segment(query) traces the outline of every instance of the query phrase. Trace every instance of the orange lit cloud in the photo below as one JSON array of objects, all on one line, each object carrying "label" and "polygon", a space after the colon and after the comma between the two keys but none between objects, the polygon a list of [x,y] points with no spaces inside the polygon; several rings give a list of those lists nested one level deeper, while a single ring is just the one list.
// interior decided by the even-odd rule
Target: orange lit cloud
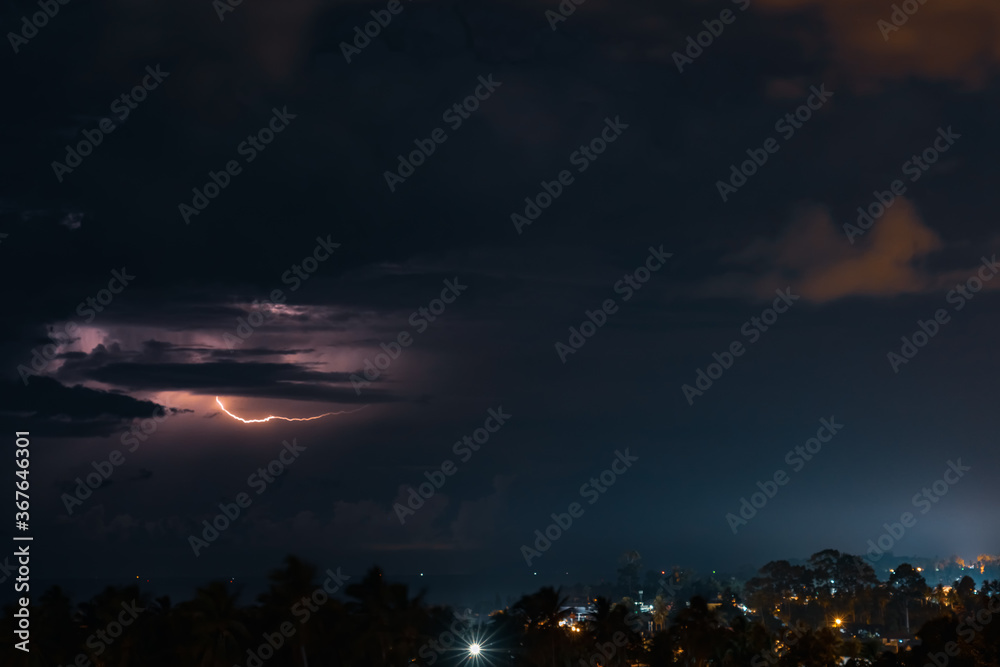
[{"label": "orange lit cloud", "polygon": [[[948,289],[973,274],[974,269],[937,272],[928,269],[927,260],[934,253],[944,248],[943,240],[921,220],[914,205],[905,198],[900,198],[854,245],[850,244],[840,225],[834,222],[826,209],[818,207],[809,209],[797,216],[785,233],[776,240],[756,243],[729,260],[733,262],[766,267],[763,277],[752,283],[751,292],[760,298],[772,294],[775,289],[791,285],[794,291],[810,301],[822,303],[850,296],[887,297],[904,294],[928,293]],[[726,292],[726,284],[731,287],[740,282],[731,276],[708,291],[718,294]],[[1000,286],[987,283],[988,288],[996,289]]]},{"label": "orange lit cloud", "polygon": [[[902,0],[756,0],[753,5],[758,11],[784,13],[806,10],[818,11],[825,20],[833,59],[839,69],[860,88],[871,87],[883,80],[919,76],[931,79],[959,81],[970,87],[981,86],[1000,66],[1000,4],[993,0],[924,0],[910,0],[918,9],[896,30],[884,30],[887,40],[878,24],[881,19],[890,23],[894,4],[903,5]],[[802,45],[815,49],[815,34],[800,38],[809,42]]]}]

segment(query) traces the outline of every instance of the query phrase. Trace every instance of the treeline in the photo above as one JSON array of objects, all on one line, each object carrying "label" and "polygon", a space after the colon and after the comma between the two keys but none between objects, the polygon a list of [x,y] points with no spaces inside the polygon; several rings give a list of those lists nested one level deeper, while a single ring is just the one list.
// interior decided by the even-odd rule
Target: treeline
[{"label": "treeline", "polygon": [[944,585],[929,586],[922,571],[907,563],[902,563],[890,572],[888,581],[880,581],[871,565],[865,558],[830,549],[815,553],[805,565],[793,565],[786,561],[773,561],[761,568],[759,575],[743,584],[743,595],[748,606],[759,611],[759,619],[776,618],[788,626],[800,620],[816,627],[840,618],[843,624],[877,625],[887,632],[914,631],[928,621],[947,610],[964,608],[974,604],[977,594],[987,595],[999,592],[994,582],[984,582],[979,591],[972,577],[965,575],[946,590]]},{"label": "treeline", "polygon": [[[776,667],[849,665],[967,667],[1000,665],[1000,582],[986,582],[979,590],[968,576],[956,582],[950,591],[927,585],[920,572],[906,563],[896,567],[889,580],[881,583],[862,558],[829,550],[814,555],[804,566],[772,561],[745,585],[691,597],[684,592],[700,589],[694,580],[680,586],[677,571],[648,583],[661,585],[643,596],[652,599],[652,610],[643,612],[629,595],[615,602],[606,597],[587,598],[593,613],[575,620],[569,605],[583,603],[547,586],[486,617],[466,617],[412,595],[404,585],[386,582],[378,567],[356,578],[329,570],[323,572],[292,556],[269,575],[269,588],[254,601],[241,601],[239,588],[222,582],[208,583],[191,599],[174,605],[168,597],[153,598],[137,586],[113,587],[76,605],[62,589],[52,587],[31,606],[29,654],[17,650],[15,606],[4,609],[0,666],[151,667],[400,667],[418,665],[470,665],[532,667],[624,667],[628,665],[712,667]],[[907,621],[920,644],[902,653],[887,652],[882,640],[887,633],[905,631]],[[623,565],[625,592],[637,585],[637,558]],[[866,628],[882,637],[852,637]]]}]

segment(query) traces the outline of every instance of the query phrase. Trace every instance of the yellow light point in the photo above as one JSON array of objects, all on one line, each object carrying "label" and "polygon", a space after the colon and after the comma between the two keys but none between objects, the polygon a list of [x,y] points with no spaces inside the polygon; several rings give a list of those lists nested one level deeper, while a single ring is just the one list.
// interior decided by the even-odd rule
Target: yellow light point
[{"label": "yellow light point", "polygon": [[297,418],[291,418],[273,415],[260,419],[244,419],[228,411],[223,404],[217,395],[216,401],[221,410],[231,417],[244,423],[261,423],[270,421],[275,419],[293,422],[300,421],[310,421],[333,415],[350,414],[365,409],[368,405],[363,406],[354,410],[330,412],[311,417]]}]

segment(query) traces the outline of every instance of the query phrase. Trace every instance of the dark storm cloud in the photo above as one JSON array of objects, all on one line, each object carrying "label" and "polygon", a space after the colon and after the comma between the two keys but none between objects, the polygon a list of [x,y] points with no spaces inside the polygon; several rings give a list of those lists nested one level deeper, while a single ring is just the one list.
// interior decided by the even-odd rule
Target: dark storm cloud
[{"label": "dark storm cloud", "polygon": [[288,363],[222,362],[185,363],[112,363],[87,370],[84,376],[96,381],[126,388],[133,391],[155,391],[184,390],[198,394],[324,400],[355,403],[401,400],[385,392],[366,393],[363,400],[350,386],[336,387],[334,383],[349,383],[352,372],[325,372],[312,370]]},{"label": "dark storm cloud", "polygon": [[23,384],[14,385],[4,384],[3,407],[10,412],[28,412],[44,418],[63,416],[71,418],[90,419],[106,416],[120,417],[126,419],[145,417],[151,416],[160,406],[152,402],[139,400],[123,394],[91,389],[81,386],[67,387],[50,378],[42,377],[32,377],[26,388]]},{"label": "dark storm cloud", "polygon": [[179,364],[113,363],[91,371],[89,376],[98,381],[123,386],[135,390],[203,389],[208,388],[214,391],[219,386],[236,388],[281,382],[300,382],[327,383],[348,381],[350,373],[338,373],[311,371],[291,364],[248,362],[211,362],[196,364]]},{"label": "dark storm cloud", "polygon": [[225,358],[232,357],[238,358],[243,357],[282,356],[288,356],[313,352],[315,350],[307,349],[281,349],[251,348],[228,350],[188,348],[181,348],[182,350],[193,351],[199,351],[212,357],[221,357]]},{"label": "dark storm cloud", "polygon": [[186,359],[236,358],[245,357],[290,356],[312,353],[313,349],[274,349],[259,347],[251,347],[235,349],[220,349],[204,346],[184,346],[165,341],[152,339],[143,342],[141,352],[134,355],[133,360],[156,361]]},{"label": "dark storm cloud", "polygon": [[[298,364],[286,362],[240,362],[230,358],[293,355],[309,352],[305,349],[291,350],[256,348],[229,351],[195,346],[180,346],[164,341],[146,340],[141,351],[131,352],[116,344],[110,346],[98,345],[90,354],[74,353],[63,355],[66,361],[56,374],[63,381],[91,380],[134,391],[149,392],[178,390],[205,395],[244,396],[349,402],[380,402],[402,400],[399,396],[387,391],[366,392],[363,401],[349,384],[351,375],[363,371],[325,372],[311,369],[309,363]],[[371,382],[381,382],[384,378],[376,378]]]},{"label": "dark storm cloud", "polygon": [[166,408],[150,401],[139,400],[125,394],[91,389],[80,385],[66,386],[49,377],[32,377],[26,387],[22,382],[4,383],[0,386],[0,411],[6,424],[15,424],[22,430],[29,430],[57,437],[107,435],[121,428],[122,424],[135,419],[149,417]]},{"label": "dark storm cloud", "polygon": [[[652,192],[667,184],[675,214],[686,219],[742,145],[717,142],[717,128],[728,124],[728,110],[705,108],[713,97],[723,93],[731,104],[746,105],[777,78],[761,70],[736,78],[712,63],[738,64],[726,54],[738,42],[767,42],[765,31],[785,29],[748,14],[746,25],[734,25],[698,66],[683,76],[636,68],[637,61],[665,65],[675,41],[682,46],[686,21],[697,27],[702,6],[692,5],[681,20],[657,9],[612,8],[591,1],[553,34],[536,2],[507,7],[496,3],[470,3],[446,9],[408,5],[387,46],[379,41],[349,66],[340,57],[338,43],[365,14],[365,8],[302,3],[282,16],[273,31],[262,28],[275,19],[268,10],[246,6],[222,23],[200,3],[145,10],[101,25],[108,44],[125,44],[137,64],[170,46],[171,26],[190,21],[199,28],[191,38],[205,50],[222,49],[236,58],[211,70],[178,69],[164,85],[162,99],[150,99],[119,131],[133,134],[127,144],[148,146],[154,178],[121,187],[129,195],[113,201],[92,186],[104,171],[122,176],[120,161],[134,158],[113,134],[76,178],[53,192],[76,192],[104,210],[94,223],[74,232],[72,244],[55,234],[47,239],[63,269],[100,278],[98,256],[145,267],[133,298],[107,317],[181,327],[214,324],[246,314],[219,297],[233,293],[231,276],[254,280],[238,287],[240,298],[261,298],[280,283],[280,273],[309,250],[310,233],[326,231],[314,215],[274,210],[252,192],[294,192],[298,210],[334,210],[363,224],[331,227],[344,252],[320,269],[326,279],[384,260],[403,262],[422,251],[434,253],[486,243],[510,246],[507,262],[515,262],[525,243],[516,243],[506,216],[562,166],[575,144],[588,140],[603,113],[632,113],[634,138],[596,164],[610,201],[627,201],[626,188],[616,184],[615,171]],[[177,202],[232,153],[243,135],[260,125],[250,112],[218,129],[202,118],[180,126],[167,117],[206,99],[194,84],[212,72],[214,86],[232,80],[229,70],[310,86],[311,95],[289,87],[287,100],[307,105],[293,127],[185,230],[173,219]],[[414,178],[413,186],[389,198],[380,176],[416,134],[440,124],[440,111],[462,96],[482,66],[509,67],[505,84]],[[585,243],[604,215],[626,220],[628,236],[645,240],[653,235],[653,216],[640,210],[601,210],[584,193],[572,193],[529,231],[528,244],[559,245],[570,223]],[[394,58],[419,53],[430,41],[427,30],[460,34],[446,56],[459,64],[440,84],[414,83],[393,65]],[[339,296],[341,303],[386,308],[388,295],[415,284],[411,275],[381,290],[359,285]],[[36,301],[41,318],[68,317],[88,290]],[[219,284],[200,293],[184,289],[186,302],[173,305],[181,279],[172,268],[179,263],[202,278]],[[604,49],[610,40],[619,45],[623,34],[645,41],[660,39],[659,56],[650,48],[626,59]],[[114,76],[109,92],[129,83],[122,66],[108,67],[103,53],[84,54],[95,76]],[[407,210],[435,201],[437,234],[406,224]],[[778,105],[739,119],[731,131],[751,133],[783,109]],[[151,243],[119,201],[156,217],[157,241]],[[373,75],[384,78],[379,94],[329,97],[325,89],[359,88]],[[320,184],[340,182],[358,194],[336,202],[324,196]],[[291,300],[301,303],[339,301],[307,284]],[[772,178],[747,196],[760,201],[782,180],[784,166],[774,165]],[[25,245],[50,233],[42,225],[21,231]],[[474,177],[504,185],[489,200]],[[267,219],[282,219],[282,233],[258,234]],[[467,169],[477,159],[464,149],[478,147],[484,171]],[[351,155],[351,169],[328,159],[330,154]],[[352,128],[368,138],[361,142],[331,128]],[[183,152],[187,173],[167,168]],[[658,150],[640,158],[640,146],[649,140]],[[170,141],[150,142],[155,132],[174,133]],[[509,70],[510,62],[532,62],[530,70]],[[547,43],[573,43],[573,50],[550,50]],[[525,133],[541,126],[552,130],[527,139]],[[59,286],[60,291],[80,290],[81,283]],[[640,109],[633,101],[639,92],[647,100]],[[795,73],[806,81],[820,71]],[[362,200],[369,210],[349,211]],[[607,241],[619,246],[625,234]],[[676,40],[662,36],[666,25]],[[551,79],[567,67],[569,76]],[[591,66],[606,58],[605,69]]]}]

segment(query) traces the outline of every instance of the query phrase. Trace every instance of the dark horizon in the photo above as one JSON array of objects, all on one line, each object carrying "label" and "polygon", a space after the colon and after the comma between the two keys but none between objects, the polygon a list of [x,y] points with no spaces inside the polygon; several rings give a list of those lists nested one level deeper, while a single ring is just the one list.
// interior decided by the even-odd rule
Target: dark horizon
[{"label": "dark horizon", "polygon": [[[986,665],[1000,649],[1000,635],[991,622],[1000,609],[1000,556],[982,555],[971,565],[956,557],[947,562],[868,558],[825,548],[799,563],[782,560],[768,562],[744,582],[717,572],[702,576],[686,568],[643,572],[642,556],[633,550],[620,555],[616,581],[561,586],[536,579],[530,592],[464,604],[445,605],[374,566],[361,574],[321,567],[290,555],[268,573],[265,586],[256,592],[235,580],[202,582],[190,597],[181,599],[155,595],[146,583],[129,581],[102,589],[85,600],[59,586],[47,590],[29,607],[4,605],[5,621],[23,641],[6,640],[7,651],[27,650],[30,630],[49,664],[70,662],[85,667],[106,653],[100,664],[130,664],[139,653],[146,664],[220,664],[236,661],[257,667],[274,658],[274,665],[298,665],[319,657],[341,664],[401,665],[486,659],[521,665],[573,664],[575,657],[591,654],[590,665],[729,664],[738,653],[737,664],[846,664],[850,667],[915,667],[928,661],[940,666],[956,655]],[[873,559],[890,570],[883,580],[872,566]]]},{"label": "dark horizon", "polygon": [[[329,566],[313,562],[320,571],[338,571],[355,578],[375,567],[384,571],[386,581],[405,584],[412,594],[425,593],[424,598],[428,603],[456,608],[493,608],[497,599],[503,603],[497,608],[502,608],[544,586],[550,586],[567,590],[588,586],[606,587],[610,590],[617,586],[615,567],[610,566],[603,571],[585,572],[563,572],[545,571],[499,575],[488,572],[452,573],[431,572],[407,574],[387,571],[376,562],[360,567]],[[156,597],[168,595],[175,600],[191,599],[198,588],[212,581],[220,581],[237,590],[243,603],[250,603],[269,586],[267,572],[233,572],[203,579],[196,577],[158,577],[152,574],[97,578],[77,579],[39,577],[33,580],[41,591],[55,585],[65,590],[73,599],[82,600],[97,594],[109,587],[134,585]],[[867,560],[881,581],[888,580],[891,568],[903,563],[926,566],[923,575],[931,587],[939,583],[950,585],[967,574],[979,585],[996,577],[1000,572],[982,573],[970,566],[960,570],[953,567],[939,573],[929,569],[929,564],[948,562],[951,557],[926,557],[885,554],[876,561]],[[675,568],[691,573],[695,580],[743,583],[756,576],[764,565],[748,566],[729,571],[669,563],[663,575]],[[780,559],[795,565],[807,564],[809,557]],[[0,596],[0,605],[12,604],[14,596]],[[646,602],[656,596],[657,590],[643,591]],[[279,567],[281,561],[276,561],[269,570]],[[642,560],[651,566],[657,562]],[[4,572],[0,562],[0,579]],[[655,566],[647,572],[656,573]]]}]

